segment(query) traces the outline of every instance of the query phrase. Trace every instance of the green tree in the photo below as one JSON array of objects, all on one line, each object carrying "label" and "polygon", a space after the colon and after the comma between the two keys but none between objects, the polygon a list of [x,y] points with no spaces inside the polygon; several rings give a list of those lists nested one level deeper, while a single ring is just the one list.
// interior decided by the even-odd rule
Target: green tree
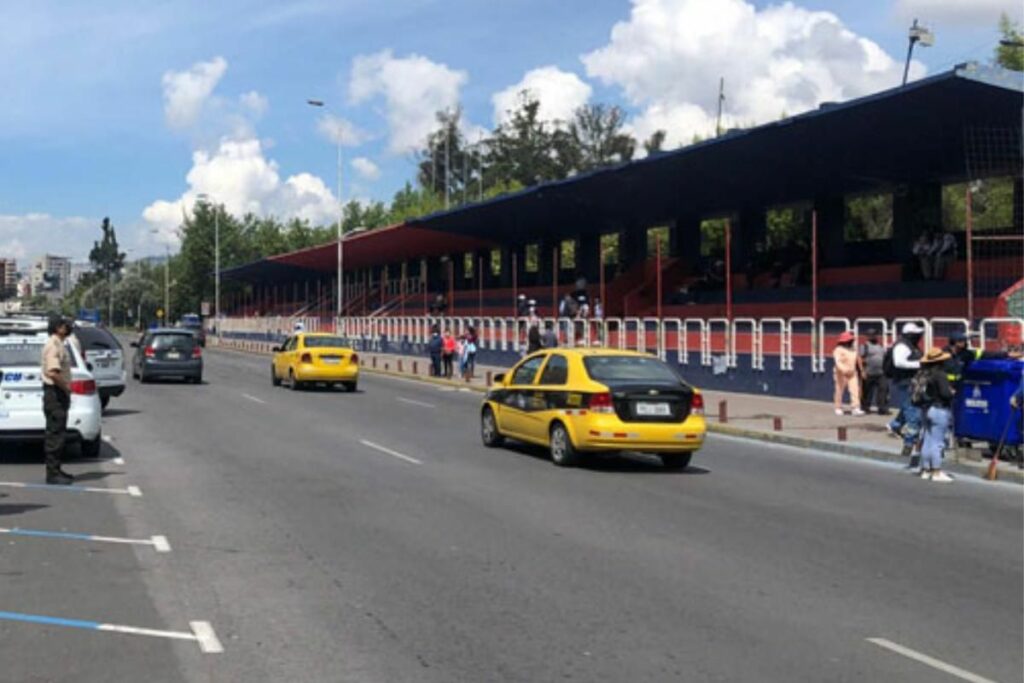
[{"label": "green tree", "polygon": [[995,51],[995,62],[1004,68],[1016,71],[1024,71],[1024,37],[1019,26],[1004,14],[1000,17],[999,28],[1001,36],[1000,42]]},{"label": "green tree", "polygon": [[666,139],[667,134],[665,130],[659,129],[654,132],[643,144],[644,148],[648,155],[654,154],[663,151],[663,147]]},{"label": "green tree", "polygon": [[485,176],[492,184],[514,182],[527,187],[551,180],[564,178],[568,171],[563,159],[559,159],[555,144],[555,129],[539,117],[540,102],[525,91],[520,94],[518,107],[510,112],[507,120],[498,127],[488,144],[488,149],[485,159],[486,169]]},{"label": "green tree", "polygon": [[111,223],[109,218],[104,218],[101,225],[102,236],[100,240],[95,242],[88,258],[93,268],[93,273],[88,277],[87,284],[99,279],[110,279],[118,277],[124,265],[125,253],[119,251],[115,228]]},{"label": "green tree", "polygon": [[417,154],[417,181],[420,187],[426,188],[443,199],[447,190],[451,205],[461,204],[469,186],[475,182],[476,163],[467,147],[467,142],[461,131],[462,108],[451,111],[441,111],[436,114],[438,129],[429,135],[426,148]]},{"label": "green tree", "polygon": [[632,160],[637,143],[632,137],[622,131],[626,114],[620,107],[592,104],[578,108],[565,131],[556,131],[553,136],[554,144],[561,167],[574,171],[582,172]]}]

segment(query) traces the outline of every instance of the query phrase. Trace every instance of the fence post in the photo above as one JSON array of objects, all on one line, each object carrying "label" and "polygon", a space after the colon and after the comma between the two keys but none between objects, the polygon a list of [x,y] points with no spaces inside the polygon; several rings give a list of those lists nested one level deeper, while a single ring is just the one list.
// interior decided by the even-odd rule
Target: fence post
[{"label": "fence post", "polygon": [[723,400],[719,402],[719,423],[727,423],[728,421],[727,400]]}]

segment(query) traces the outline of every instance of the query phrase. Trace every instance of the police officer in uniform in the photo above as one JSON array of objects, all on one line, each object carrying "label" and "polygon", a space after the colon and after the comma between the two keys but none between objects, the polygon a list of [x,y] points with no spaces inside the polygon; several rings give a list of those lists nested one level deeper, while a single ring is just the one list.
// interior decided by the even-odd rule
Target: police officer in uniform
[{"label": "police officer in uniform", "polygon": [[71,360],[65,342],[73,330],[69,320],[59,317],[55,317],[50,320],[48,329],[50,336],[42,351],[42,378],[44,386],[43,405],[46,421],[45,444],[46,483],[54,485],[70,485],[74,480],[72,476],[62,470],[61,465],[64,453],[71,386]]}]

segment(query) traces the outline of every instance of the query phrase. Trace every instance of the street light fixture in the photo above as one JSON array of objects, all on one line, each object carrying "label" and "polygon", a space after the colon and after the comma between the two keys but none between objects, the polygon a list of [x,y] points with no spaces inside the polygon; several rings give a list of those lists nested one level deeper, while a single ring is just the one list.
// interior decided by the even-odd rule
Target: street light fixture
[{"label": "street light fixture", "polygon": [[[342,197],[342,138],[339,130],[337,137],[337,199],[339,208],[337,226],[337,297],[336,314],[339,319],[342,317],[344,309],[344,290],[343,286],[344,266],[343,243],[343,228],[342,224],[344,208]],[[307,99],[307,104],[311,107],[326,108],[325,101],[314,99]]]},{"label": "street light fixture", "polygon": [[913,23],[908,32],[908,38],[909,42],[903,77],[902,85],[906,86],[908,78],[910,64],[914,47],[916,43],[920,43],[922,47],[931,47],[934,43],[934,34],[927,28],[918,24],[918,20],[914,19]]},{"label": "street light fixture", "polygon": [[[219,335],[221,313],[220,308],[221,273],[220,260],[219,216],[220,211],[218,206],[214,204],[215,240],[215,291],[214,310],[215,330]],[[197,200],[205,204],[212,203],[209,195],[205,193],[201,193],[197,195]]]}]

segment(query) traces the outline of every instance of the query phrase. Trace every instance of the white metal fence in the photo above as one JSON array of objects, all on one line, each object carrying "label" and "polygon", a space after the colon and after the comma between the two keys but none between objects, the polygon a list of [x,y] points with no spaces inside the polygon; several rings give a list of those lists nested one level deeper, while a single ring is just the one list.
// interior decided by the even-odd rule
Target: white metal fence
[{"label": "white metal fence", "polygon": [[740,368],[740,358],[744,359],[743,369],[794,371],[796,359],[809,358],[812,372],[824,373],[838,334],[851,330],[863,341],[868,330],[875,329],[886,345],[894,343],[903,324],[913,321],[924,328],[924,346],[943,345],[952,332],[973,334],[972,345],[988,350],[1002,349],[1010,338],[1019,344],[1024,335],[1024,318],[984,318],[973,330],[967,318],[900,318],[892,320],[880,318],[744,318],[724,319],[679,318],[541,319],[463,316],[457,317],[400,316],[396,317],[348,317],[324,322],[315,317],[299,318],[271,317],[222,319],[219,332],[225,336],[276,341],[300,329],[311,332],[328,331],[360,343],[365,349],[417,351],[428,342],[434,327],[458,336],[475,329],[481,351],[521,353],[527,348],[527,331],[531,322],[556,330],[561,345],[571,347],[604,347],[652,353],[666,359],[672,352],[680,364]]}]

